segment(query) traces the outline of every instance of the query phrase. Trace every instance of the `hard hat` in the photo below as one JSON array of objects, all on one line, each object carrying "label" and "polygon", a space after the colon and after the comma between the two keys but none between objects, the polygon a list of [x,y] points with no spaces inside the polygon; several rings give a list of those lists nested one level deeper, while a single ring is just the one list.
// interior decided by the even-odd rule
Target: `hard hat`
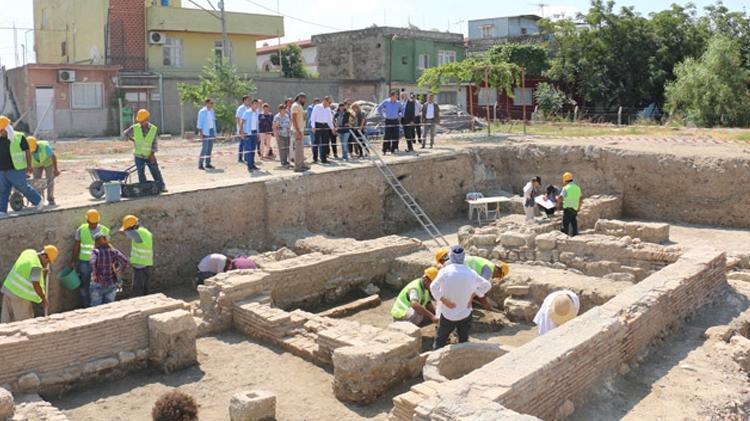
[{"label": "hard hat", "polygon": [[45,254],[50,262],[50,263],[54,263],[57,258],[59,253],[57,247],[53,245],[45,245],[43,249],[44,254]]},{"label": "hard hat", "polygon": [[86,221],[89,223],[99,223],[100,221],[100,213],[95,209],[89,209],[86,213]]},{"label": "hard hat", "polygon": [[136,121],[138,122],[142,122],[147,121],[150,115],[149,111],[145,109],[139,109],[137,112],[136,117]]},{"label": "hard hat", "polygon": [[8,117],[4,115],[0,115],[0,130],[2,130],[6,129],[11,122],[9,118]]},{"label": "hard hat", "polygon": [[570,172],[565,172],[562,177],[563,181],[564,182],[568,182],[573,180],[573,174]]},{"label": "hard hat", "polygon": [[448,258],[449,250],[446,246],[442,248],[438,249],[435,254],[435,257],[436,263],[441,264]]},{"label": "hard hat", "polygon": [[510,269],[508,264],[504,262],[501,262],[500,264],[501,278],[505,278],[509,273]]},{"label": "hard hat", "polygon": [[26,137],[26,138],[30,153],[31,152],[32,153],[36,152],[38,145],[37,139],[36,138],[32,136],[31,136]]},{"label": "hard hat", "polygon": [[123,218],[122,225],[120,231],[124,231],[131,228],[136,225],[137,225],[139,221],[137,217],[133,215],[127,215]]},{"label": "hard hat", "polygon": [[430,281],[434,281],[438,273],[438,269],[435,266],[425,269],[424,274]]}]

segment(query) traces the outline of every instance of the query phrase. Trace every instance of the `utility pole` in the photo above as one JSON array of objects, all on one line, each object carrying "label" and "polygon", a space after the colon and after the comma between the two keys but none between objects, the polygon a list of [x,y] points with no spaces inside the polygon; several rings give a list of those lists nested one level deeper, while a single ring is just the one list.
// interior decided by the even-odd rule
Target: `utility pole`
[{"label": "utility pole", "polygon": [[230,47],[226,26],[225,9],[224,1],[220,0],[218,4],[220,9],[220,18],[223,38],[222,43],[222,54],[228,61],[231,65],[232,61]]},{"label": "utility pole", "polygon": [[13,32],[14,48],[15,62],[15,66],[18,67],[19,65],[18,42],[17,44],[17,31],[15,21],[13,23]]}]

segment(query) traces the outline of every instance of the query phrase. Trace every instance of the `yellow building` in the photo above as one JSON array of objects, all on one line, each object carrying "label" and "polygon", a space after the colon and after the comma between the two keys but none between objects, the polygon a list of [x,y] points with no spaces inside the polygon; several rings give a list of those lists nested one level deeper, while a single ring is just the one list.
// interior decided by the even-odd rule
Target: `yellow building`
[{"label": "yellow building", "polygon": [[[210,58],[222,53],[222,36],[219,12],[210,13],[204,10],[183,8],[181,0],[33,0],[36,56],[38,63],[55,64],[121,64],[126,71],[155,71],[167,76],[196,77]],[[283,18],[279,16],[225,12],[226,26],[230,42],[231,60],[242,74],[256,74],[255,41],[284,36]]]}]

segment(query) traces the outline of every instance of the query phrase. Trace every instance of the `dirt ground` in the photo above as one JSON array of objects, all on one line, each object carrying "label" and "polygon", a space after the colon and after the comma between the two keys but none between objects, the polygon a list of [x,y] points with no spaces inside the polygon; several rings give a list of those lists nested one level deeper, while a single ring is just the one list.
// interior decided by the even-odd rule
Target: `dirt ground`
[{"label": "dirt ground", "polygon": [[59,399],[52,399],[51,403],[62,410],[73,421],[146,421],[151,419],[150,411],[157,398],[166,391],[176,388],[192,395],[199,403],[199,415],[201,420],[228,420],[228,406],[232,394],[243,390],[262,389],[275,393],[277,401],[277,419],[282,420],[348,420],[359,419],[386,420],[393,396],[408,390],[412,383],[408,383],[396,388],[373,404],[365,407],[344,403],[335,398],[332,389],[333,376],[331,372],[267,344],[260,344],[239,334],[229,332],[197,340],[199,366],[166,375],[151,371],[145,371],[133,374],[121,379],[92,386]]},{"label": "dirt ground", "polygon": [[743,282],[732,282],[723,297],[714,304],[702,308],[696,316],[684,323],[679,331],[651,349],[649,355],[642,363],[633,365],[630,373],[612,379],[591,398],[589,404],[572,415],[570,419],[601,420],[658,420],[721,419],[746,420],[750,404],[750,379],[731,358],[728,353],[716,347],[715,343],[702,338],[706,329],[713,326],[727,324],[750,306],[750,284]]}]

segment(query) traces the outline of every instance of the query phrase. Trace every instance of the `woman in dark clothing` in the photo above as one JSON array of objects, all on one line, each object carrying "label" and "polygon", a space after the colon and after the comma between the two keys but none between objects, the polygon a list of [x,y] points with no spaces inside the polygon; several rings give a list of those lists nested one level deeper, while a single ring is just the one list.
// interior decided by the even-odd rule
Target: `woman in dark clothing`
[{"label": "woman in dark clothing", "polygon": [[[557,198],[560,194],[560,190],[555,186],[550,184],[546,188],[545,200],[552,201],[550,202],[557,203]],[[546,213],[547,217],[553,216],[556,210],[556,205],[549,209],[541,206],[538,207]]]},{"label": "woman in dark clothing", "polygon": [[265,102],[262,107],[262,113],[259,114],[258,119],[258,129],[260,140],[260,149],[261,159],[268,160],[273,159],[273,154],[271,142],[273,130],[273,115],[270,111],[270,106]]}]

